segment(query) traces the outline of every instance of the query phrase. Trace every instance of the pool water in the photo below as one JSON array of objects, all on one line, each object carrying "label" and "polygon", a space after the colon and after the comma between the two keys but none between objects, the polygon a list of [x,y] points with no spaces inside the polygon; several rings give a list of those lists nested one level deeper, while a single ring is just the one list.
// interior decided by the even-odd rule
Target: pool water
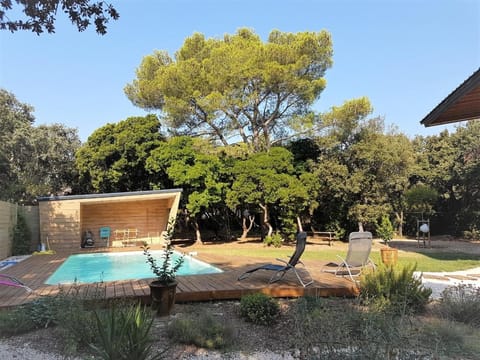
[{"label": "pool water", "polygon": [[[146,257],[143,252],[135,252],[99,253],[70,255],[67,259],[47,280],[45,284],[52,285],[74,283],[88,283],[149,278],[154,278],[155,276],[146,262]],[[221,273],[223,270],[189,256],[185,256],[185,260],[176,275],[191,275],[202,274]],[[152,256],[157,259],[159,267],[162,263],[162,250],[151,251]],[[174,264],[180,254],[174,251],[172,264]]]}]

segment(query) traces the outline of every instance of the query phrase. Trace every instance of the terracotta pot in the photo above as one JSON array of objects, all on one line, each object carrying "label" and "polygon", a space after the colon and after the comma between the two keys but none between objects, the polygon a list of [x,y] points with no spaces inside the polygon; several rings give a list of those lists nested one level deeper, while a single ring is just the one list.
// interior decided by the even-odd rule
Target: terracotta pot
[{"label": "terracotta pot", "polygon": [[386,265],[392,265],[392,266],[396,265],[398,258],[398,249],[389,247],[385,247],[380,249],[382,262]]},{"label": "terracotta pot", "polygon": [[150,288],[152,302],[151,303],[152,309],[156,311],[158,316],[166,316],[170,314],[173,308],[175,301],[175,296],[176,292],[177,282],[169,283],[171,284],[166,285],[158,281],[154,281],[149,284]]}]

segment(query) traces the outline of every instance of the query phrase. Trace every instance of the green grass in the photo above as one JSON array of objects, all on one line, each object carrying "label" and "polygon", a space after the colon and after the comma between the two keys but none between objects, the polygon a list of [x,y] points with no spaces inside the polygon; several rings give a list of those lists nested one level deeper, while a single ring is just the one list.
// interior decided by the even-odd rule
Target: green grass
[{"label": "green grass", "polygon": [[[434,272],[466,270],[471,268],[480,267],[480,255],[456,252],[436,252],[435,249],[429,249],[423,253],[411,251],[400,251],[398,256],[399,264],[404,265],[417,263],[417,271]],[[264,258],[268,261],[275,261],[276,258],[288,259],[293,252],[294,247],[286,247],[278,248],[264,247],[259,244],[253,256],[257,258]],[[302,257],[305,260],[317,260],[321,262],[338,261],[337,254],[344,258],[347,252],[322,247],[321,249],[312,251],[306,250]],[[224,247],[218,248],[205,246],[201,248],[201,252],[235,257],[239,257],[252,258],[252,249],[248,249],[228,248]],[[381,262],[379,250],[373,250],[371,256],[372,260],[377,264]]]},{"label": "green grass", "polygon": [[[447,272],[472,269],[470,268],[480,267],[480,256],[478,255],[454,252],[430,252],[427,254],[412,252],[407,252],[401,251],[399,254],[399,264],[404,265],[417,263],[417,271],[432,272]],[[380,263],[380,254],[377,252],[372,253],[372,260],[376,263]]]}]

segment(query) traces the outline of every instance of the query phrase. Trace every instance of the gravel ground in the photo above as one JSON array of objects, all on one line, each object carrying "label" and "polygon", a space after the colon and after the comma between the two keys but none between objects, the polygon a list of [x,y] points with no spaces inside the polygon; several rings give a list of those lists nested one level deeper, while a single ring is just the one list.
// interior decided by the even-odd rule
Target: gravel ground
[{"label": "gravel ground", "polygon": [[[20,346],[15,342],[10,342],[12,341],[2,339],[0,342],[0,359],[5,360],[61,360],[66,358],[63,356],[47,352],[40,351],[33,348],[31,344],[26,343]],[[79,360],[81,358],[69,358],[72,359]]]},{"label": "gravel ground", "polygon": [[[256,352],[249,354],[245,354],[240,352],[236,352],[228,355],[214,351],[209,351],[202,349],[200,349],[192,353],[180,355],[174,358],[169,357],[169,359],[200,360],[222,360],[226,359],[235,360],[294,360],[295,358],[289,353],[280,354],[268,351],[260,352]],[[2,340],[0,343],[0,359],[5,360],[62,360],[66,359],[77,360],[81,360],[81,358],[64,357],[64,356],[46,352],[43,352],[32,348],[30,344],[25,344],[20,347],[18,345],[9,343],[8,341]]]}]

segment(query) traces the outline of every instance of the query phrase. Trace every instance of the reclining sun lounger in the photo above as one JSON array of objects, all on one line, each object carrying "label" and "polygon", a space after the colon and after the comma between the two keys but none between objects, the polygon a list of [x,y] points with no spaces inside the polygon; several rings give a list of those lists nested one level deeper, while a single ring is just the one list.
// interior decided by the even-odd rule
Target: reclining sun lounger
[{"label": "reclining sun lounger", "polygon": [[[281,280],[286,273],[290,270],[294,272],[298,280],[304,288],[305,287],[313,283],[313,280],[310,274],[306,269],[304,264],[300,261],[300,257],[301,257],[305,249],[307,236],[306,232],[299,232],[297,236],[296,246],[295,251],[288,262],[284,260],[280,259],[276,259],[284,264],[266,264],[249,270],[245,272],[238,277],[238,280],[243,280],[250,276],[250,275],[258,270],[274,271],[274,273],[270,279],[269,283],[272,283]],[[297,264],[303,265],[305,271],[308,275],[309,279],[305,282],[300,276],[296,269]]]},{"label": "reclining sun lounger", "polygon": [[22,288],[29,292],[33,291],[32,289],[27,286],[19,280],[15,278],[4,274],[0,274],[0,285],[10,286],[15,287]]},{"label": "reclining sun lounger", "polygon": [[[369,257],[371,252],[372,244],[372,234],[369,232],[352,232],[349,236],[348,252],[345,259],[339,256],[338,257],[341,262],[326,264],[322,271],[334,273],[337,276],[349,276],[352,281],[356,283],[357,278],[358,279],[364,268],[369,266],[375,270],[375,264]],[[334,269],[328,269],[328,267],[332,268]]]}]

